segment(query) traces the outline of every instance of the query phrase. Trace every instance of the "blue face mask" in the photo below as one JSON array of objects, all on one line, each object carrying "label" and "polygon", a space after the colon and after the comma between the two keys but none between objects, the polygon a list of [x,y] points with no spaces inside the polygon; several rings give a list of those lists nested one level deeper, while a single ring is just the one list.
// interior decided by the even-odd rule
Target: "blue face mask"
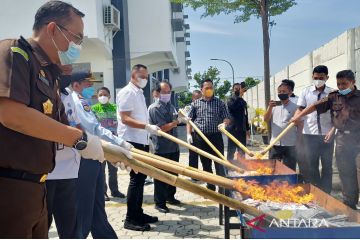
[{"label": "blue face mask", "polygon": [[84,88],[81,93],[82,97],[84,97],[86,99],[91,99],[92,97],[93,95],[94,97],[95,91],[94,87],[87,87],[89,88]]},{"label": "blue face mask", "polygon": [[340,90],[337,92],[342,95],[346,95],[350,93],[352,90],[350,88],[346,88],[348,89]]},{"label": "blue face mask", "polygon": [[55,39],[52,39],[53,43],[58,51],[58,55],[61,63],[62,65],[66,65],[71,64],[77,61],[80,57],[81,45],[78,45],[74,43],[75,42],[69,40],[59,27],[57,25],[57,27],[64,37],[69,43],[69,46],[67,51],[60,51],[57,45],[54,40]]}]

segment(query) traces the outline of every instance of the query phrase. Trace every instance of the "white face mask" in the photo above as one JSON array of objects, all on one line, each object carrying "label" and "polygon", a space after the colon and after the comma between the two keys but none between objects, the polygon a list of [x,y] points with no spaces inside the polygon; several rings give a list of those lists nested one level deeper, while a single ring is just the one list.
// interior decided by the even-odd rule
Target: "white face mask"
[{"label": "white face mask", "polygon": [[313,80],[314,85],[316,88],[320,88],[324,86],[325,85],[325,81],[323,80]]},{"label": "white face mask", "polygon": [[102,104],[107,104],[109,100],[110,99],[106,96],[100,96],[99,98],[98,96],[98,101]]},{"label": "white face mask", "polygon": [[137,78],[138,87],[143,88],[145,88],[147,84],[148,80],[146,79],[141,78]]}]

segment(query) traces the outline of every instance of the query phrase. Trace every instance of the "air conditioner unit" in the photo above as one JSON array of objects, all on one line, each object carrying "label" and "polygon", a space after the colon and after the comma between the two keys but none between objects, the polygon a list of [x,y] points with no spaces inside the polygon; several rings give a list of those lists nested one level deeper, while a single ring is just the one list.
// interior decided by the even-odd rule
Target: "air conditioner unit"
[{"label": "air conditioner unit", "polygon": [[112,28],[113,31],[117,31],[120,30],[120,12],[117,8],[112,5],[110,5],[104,7],[104,25],[108,27]]}]

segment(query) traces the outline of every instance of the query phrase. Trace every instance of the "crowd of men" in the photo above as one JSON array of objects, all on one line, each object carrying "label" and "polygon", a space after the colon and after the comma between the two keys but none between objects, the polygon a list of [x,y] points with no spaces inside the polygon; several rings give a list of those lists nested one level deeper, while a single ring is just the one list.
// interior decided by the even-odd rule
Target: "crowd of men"
[{"label": "crowd of men", "polygon": [[[212,79],[205,79],[198,90],[194,91],[188,118],[179,114],[171,102],[172,86],[167,80],[161,81],[153,91],[154,102],[148,109],[142,89],[148,84],[148,71],[146,66],[138,64],[132,68],[130,82],[116,95],[116,104],[110,103],[111,95],[109,89],[102,87],[96,91],[93,86],[94,79],[90,71],[72,70],[72,64],[79,58],[83,36],[83,13],[69,4],[61,1],[51,1],[46,3],[37,11],[31,39],[0,40],[0,68],[4,70],[0,75],[0,151],[2,155],[0,163],[0,209],[0,238],[47,238],[53,218],[60,238],[87,238],[90,232],[93,238],[118,238],[109,222],[105,210],[106,187],[105,174],[105,159],[100,139],[116,145],[128,158],[132,158],[131,148],[149,151],[150,145],[154,154],[179,162],[179,145],[159,135],[159,129],[177,138],[177,126],[191,119],[220,152],[224,154],[224,144],[219,125],[224,126],[245,146],[250,133],[247,104],[242,97],[247,89],[244,83],[233,84],[231,97],[225,102],[215,97]],[[358,144],[360,127],[360,113],[359,108],[360,94],[355,85],[355,74],[349,70],[340,71],[336,77],[339,90],[335,91],[327,86],[328,70],[326,66],[317,66],[313,72],[313,85],[304,89],[299,97],[294,96],[294,82],[286,79],[278,87],[279,102],[271,101],[264,117],[271,125],[273,139],[291,122],[297,125],[270,151],[270,158],[280,159],[290,168],[296,170],[297,163],[304,181],[313,183],[330,194],[332,186],[332,160],[334,148],[334,135],[336,131],[336,159],[343,188],[344,202],[355,210],[359,192],[357,177],[359,173],[360,149]],[[150,231],[150,224],[158,221],[158,217],[145,214],[142,206],[145,181],[147,176],[122,164],[111,165],[108,161],[109,185],[112,197],[124,198],[117,185],[117,167],[128,170],[130,179],[126,195],[127,212],[123,228],[138,231]],[[162,213],[170,212],[167,204],[178,205],[182,203],[175,198],[176,188],[154,179],[154,196],[155,208]],[[214,150],[187,124],[187,142],[216,156]],[[229,139],[227,159],[233,160],[235,152],[245,155]],[[212,161],[200,155],[202,166],[205,171],[212,172]],[[198,167],[197,153],[189,151],[189,166]],[[226,169],[215,162],[216,175],[226,176]],[[215,191],[217,187],[208,183],[207,188]],[[92,105],[91,101],[97,95],[98,104]]]}]

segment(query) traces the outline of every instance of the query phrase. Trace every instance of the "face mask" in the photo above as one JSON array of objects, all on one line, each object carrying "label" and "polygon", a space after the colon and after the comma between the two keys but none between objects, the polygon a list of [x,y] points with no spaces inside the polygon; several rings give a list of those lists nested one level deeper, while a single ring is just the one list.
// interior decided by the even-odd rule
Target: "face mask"
[{"label": "face mask", "polygon": [[320,88],[325,85],[325,81],[323,80],[314,80],[313,83],[314,81],[314,85],[316,88]]},{"label": "face mask", "polygon": [[171,94],[160,94],[160,101],[165,102],[163,103],[168,103],[171,99]]},{"label": "face mask", "polygon": [[148,80],[147,79],[137,78],[138,86],[138,87],[143,88],[145,88],[147,84]]},{"label": "face mask", "polygon": [[278,98],[283,101],[289,99],[289,95],[287,94],[278,94]]},{"label": "face mask", "polygon": [[100,96],[99,98],[98,96],[98,101],[102,104],[107,104],[109,100],[109,97],[105,96]]},{"label": "face mask", "polygon": [[155,102],[159,101],[159,98],[153,98],[154,103]]},{"label": "face mask", "polygon": [[238,97],[239,95],[240,97],[240,90],[239,92],[238,90],[234,92],[234,95]]},{"label": "face mask", "polygon": [[57,27],[69,43],[69,46],[67,51],[60,51],[58,47],[53,38],[52,39],[53,42],[58,51],[58,55],[61,63],[62,65],[66,65],[71,64],[75,62],[79,59],[80,55],[81,47],[82,49],[81,45],[78,45],[73,42],[74,41],[69,41],[67,37],[65,35],[60,29],[61,28]]},{"label": "face mask", "polygon": [[91,99],[94,94],[95,94],[95,90],[94,87],[87,87],[89,88],[84,88],[81,93],[82,97],[84,97],[86,99]]},{"label": "face mask", "polygon": [[213,89],[208,89],[206,90],[205,91],[204,96],[208,98],[212,97],[213,95],[213,91],[214,93]]},{"label": "face mask", "polygon": [[348,89],[340,90],[337,92],[342,95],[346,95],[350,93],[352,90],[350,88],[346,88]]}]

